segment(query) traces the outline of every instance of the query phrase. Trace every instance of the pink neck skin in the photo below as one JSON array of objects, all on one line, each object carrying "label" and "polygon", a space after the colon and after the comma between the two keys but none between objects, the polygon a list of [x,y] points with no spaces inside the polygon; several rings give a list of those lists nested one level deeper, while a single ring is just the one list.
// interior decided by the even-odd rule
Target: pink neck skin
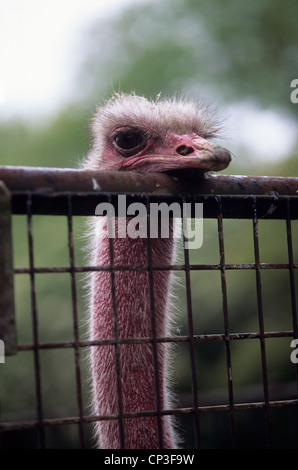
[{"label": "pink neck skin", "polygon": [[[152,342],[141,344],[119,344],[119,351],[123,412],[132,412],[153,411],[157,409],[155,389],[154,360]],[[152,338],[152,325],[150,305],[149,276],[147,271],[115,271],[118,338]],[[93,385],[93,412],[97,415],[115,414],[119,413],[115,360],[115,348],[112,344],[91,347],[91,369]],[[113,339],[111,272],[92,272],[91,281],[91,308],[90,331],[91,340]],[[131,449],[158,449],[159,445],[158,419],[156,415],[123,419],[124,439],[124,447]],[[155,270],[153,274],[156,337],[169,336],[169,288],[171,272]],[[147,240],[143,238],[113,238],[114,265],[148,265],[147,250]],[[96,437],[101,448],[116,449],[121,447],[118,419],[98,421],[96,425]],[[101,266],[110,264],[109,241],[107,235],[102,235],[106,228],[106,218],[99,218],[96,223],[92,264]],[[168,344],[158,343],[158,359],[160,406],[163,411],[172,407],[168,389],[167,377],[168,361]],[[152,266],[165,266],[173,263],[174,242],[171,229],[171,238],[151,239],[152,247]],[[162,424],[163,449],[177,448],[177,438],[170,416],[163,416]]]}]

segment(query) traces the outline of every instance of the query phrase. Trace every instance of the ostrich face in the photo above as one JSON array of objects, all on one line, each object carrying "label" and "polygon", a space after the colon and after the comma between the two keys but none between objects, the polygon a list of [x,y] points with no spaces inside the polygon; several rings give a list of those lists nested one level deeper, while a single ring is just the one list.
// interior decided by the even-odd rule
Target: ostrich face
[{"label": "ostrich face", "polygon": [[105,107],[99,109],[93,123],[94,145],[86,164],[87,168],[144,172],[163,172],[176,169],[195,168],[204,171],[214,170],[218,171],[223,169],[229,164],[231,157],[229,152],[210,143],[207,139],[216,135],[218,129],[212,118],[198,104],[167,100],[154,102],[132,95],[119,95],[109,101]]}]

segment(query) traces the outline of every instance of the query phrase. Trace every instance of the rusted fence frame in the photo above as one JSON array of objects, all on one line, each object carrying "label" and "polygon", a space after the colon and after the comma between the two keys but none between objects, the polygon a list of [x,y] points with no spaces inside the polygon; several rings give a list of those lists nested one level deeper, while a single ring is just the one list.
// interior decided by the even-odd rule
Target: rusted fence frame
[{"label": "rusted fence frame", "polygon": [[[230,415],[233,447],[236,447],[236,434],[234,418],[234,410],[257,408],[264,408],[266,413],[267,445],[270,446],[270,408],[281,406],[298,406],[298,400],[269,401],[266,373],[265,339],[272,337],[297,337],[298,330],[294,281],[294,271],[298,268],[293,259],[291,224],[291,219],[298,219],[298,178],[233,176],[219,175],[206,175],[185,172],[171,175],[159,174],[146,175],[120,172],[103,172],[48,168],[0,167],[0,180],[4,182],[6,194],[11,198],[12,213],[28,215],[29,250],[33,242],[30,233],[30,221],[33,214],[45,214],[66,215],[68,222],[68,238],[70,261],[70,266],[63,268],[35,268],[32,256],[29,268],[15,268],[15,274],[30,273],[34,306],[34,274],[38,272],[70,272],[72,281],[73,317],[75,337],[75,342],[55,343],[39,343],[35,334],[33,345],[19,345],[19,351],[33,350],[35,355],[35,367],[38,404],[38,419],[20,423],[0,423],[0,429],[15,429],[19,427],[38,427],[40,434],[40,446],[44,446],[43,427],[58,424],[78,423],[80,432],[80,446],[84,448],[83,423],[89,423],[97,419],[118,419],[120,424],[123,419],[132,416],[156,415],[160,421],[163,414],[195,414],[197,443],[199,443],[199,414],[211,411],[229,411]],[[193,384],[196,384],[193,348],[195,341],[221,340],[225,342],[229,397],[229,405],[199,406],[195,385],[192,407],[168,411],[159,409],[151,412],[125,413],[120,409],[119,415],[95,417],[83,416],[81,389],[79,348],[97,344],[111,344],[115,345],[115,341],[80,341],[77,332],[76,292],[74,278],[75,272],[85,272],[98,269],[110,269],[110,267],[95,268],[75,266],[72,242],[72,215],[94,215],[96,205],[102,201],[110,201],[117,209],[117,197],[119,193],[127,195],[127,202],[141,200],[148,206],[149,200],[162,201],[204,202],[204,217],[218,218],[220,257],[220,263],[211,265],[190,265],[186,254],[184,266],[149,267],[150,272],[155,269],[185,270],[187,284],[190,289],[189,276],[190,270],[203,269],[213,269],[221,271],[225,333],[221,335],[194,335],[191,324],[191,303],[188,304],[189,318],[189,337],[118,339],[116,345],[134,342],[190,342]],[[75,348],[76,380],[79,416],[62,419],[45,420],[42,415],[38,354],[39,349],[56,348]],[[262,354],[264,390],[264,402],[234,404],[229,344],[232,339],[260,339]],[[225,277],[226,269],[255,269],[259,309],[260,331],[256,333],[229,333]],[[293,319],[293,331],[265,332],[262,323],[262,315],[260,270],[271,269],[289,269],[290,276]],[[255,262],[239,266],[225,264],[222,224],[223,218],[239,218],[252,219],[254,224]],[[257,231],[257,219],[285,219],[287,224],[289,264],[260,263],[258,252]],[[113,267],[114,271],[121,268],[133,270],[137,267]],[[148,269],[147,265],[136,269]],[[36,317],[32,325],[38,324]]]}]

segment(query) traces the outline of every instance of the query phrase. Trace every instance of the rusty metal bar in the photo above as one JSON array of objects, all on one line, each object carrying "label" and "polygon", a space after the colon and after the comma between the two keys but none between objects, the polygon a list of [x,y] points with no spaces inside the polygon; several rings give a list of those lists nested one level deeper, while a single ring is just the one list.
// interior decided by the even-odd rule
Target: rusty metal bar
[{"label": "rusty metal bar", "polygon": [[285,218],[287,209],[285,197],[292,196],[291,211],[291,219],[298,219],[298,178],[237,176],[221,175],[207,175],[200,172],[181,172],[177,174],[139,174],[132,172],[91,171],[70,169],[18,167],[0,167],[0,176],[3,180],[12,194],[12,211],[16,214],[26,214],[26,196],[32,194],[32,209],[35,214],[67,215],[68,207],[66,195],[72,192],[73,215],[94,215],[96,206],[99,202],[108,201],[109,195],[116,210],[118,194],[127,194],[127,204],[133,201],[144,201],[145,194],[155,201],[179,201],[180,196],[184,196],[193,203],[199,202],[204,203],[204,217],[217,218],[217,206],[216,195],[229,199],[229,204],[224,205],[223,218],[251,218],[253,214],[253,202],[252,195],[258,195],[258,210],[259,218],[274,219]]},{"label": "rusty metal bar", "polygon": [[[190,357],[190,362],[192,381],[192,391],[194,410],[195,410],[194,417],[194,425],[197,448],[201,448],[201,439],[199,413],[198,390],[196,372],[195,348],[194,335],[193,315],[192,302],[191,288],[190,269],[189,252],[186,248],[186,239],[188,238],[188,234],[183,232],[183,245],[185,268],[186,295],[187,305],[187,311],[188,327],[189,335]],[[183,197],[183,203],[185,203],[185,199]],[[187,223],[185,228],[183,228],[187,230]]]},{"label": "rusty metal bar", "polygon": [[[40,267],[34,269],[35,273],[43,274],[48,273],[70,273],[72,268],[77,273],[83,273],[95,271],[107,271],[111,270],[111,266],[74,266],[73,268],[65,267],[58,267],[48,268]],[[244,264],[225,264],[225,270],[255,270],[255,263],[246,263]],[[189,264],[189,270],[220,270],[221,268],[220,264]],[[146,271],[148,266],[137,265],[118,265],[113,268],[116,271]],[[260,269],[289,269],[289,264],[283,263],[260,263]],[[184,271],[184,266],[180,265],[169,265],[167,266],[153,266],[152,270],[158,270]],[[26,274],[30,273],[30,268],[14,268],[14,274]],[[293,269],[298,269],[298,263],[293,263]]]},{"label": "rusty metal bar", "polygon": [[[72,341],[67,341],[63,342],[54,342],[46,343],[48,342],[39,343],[39,349],[55,349],[74,348],[76,343]],[[196,335],[194,334],[192,338],[194,342],[217,341],[225,341],[226,337],[225,334],[210,334]],[[79,347],[101,346],[108,345],[114,345],[115,343],[114,339],[108,340],[107,338],[102,340],[98,340],[90,341],[86,340],[77,342]],[[260,339],[261,335],[259,332],[250,332],[246,333],[230,333],[229,336],[230,340],[239,340]],[[145,337],[139,338],[135,338],[119,338],[117,342],[119,345],[124,344],[137,344],[152,343],[152,337]],[[156,343],[172,342],[176,343],[181,342],[190,342],[190,336],[180,335],[179,336],[161,337],[156,338]],[[293,337],[293,330],[288,331],[264,332],[264,338],[282,338],[286,337],[291,338]],[[34,350],[34,344],[29,343],[17,346],[19,351],[27,351]]]},{"label": "rusty metal bar", "polygon": [[[291,199],[292,198],[288,197],[287,202],[287,212],[286,223],[287,241],[288,255],[289,267],[290,287],[291,299],[292,315],[293,335],[294,339],[298,339],[298,333],[297,310],[296,296],[295,281],[294,260],[293,249],[292,230],[291,221]],[[296,388],[298,393],[298,363],[295,364],[296,380]],[[296,421],[296,429],[297,427],[297,419]]]},{"label": "rusty metal bar", "polygon": [[69,205],[69,211],[67,219],[68,233],[68,244],[69,252],[70,268],[71,282],[72,304],[73,323],[74,343],[75,364],[76,386],[76,392],[79,415],[81,419],[78,425],[79,429],[79,433],[80,447],[84,449],[85,448],[84,437],[83,420],[82,422],[83,412],[82,387],[81,378],[80,358],[79,341],[78,315],[77,306],[77,293],[75,275],[74,267],[75,265],[73,238],[72,209],[72,203],[71,196],[68,197]]},{"label": "rusty metal bar", "polygon": [[[26,420],[28,421],[10,422],[0,422],[0,430],[9,430],[23,428],[23,429],[34,428],[38,425],[38,420]],[[81,418],[77,416],[72,417],[44,419],[43,424],[45,427],[61,425],[77,424]],[[230,408],[230,405],[208,405],[199,407],[199,413],[209,413],[228,412]],[[235,411],[253,409],[262,409],[266,407],[266,403],[262,401],[253,402],[234,404]],[[100,415],[84,416],[82,420],[86,423],[91,423],[100,420],[112,420],[119,419],[119,415],[112,414],[108,415]],[[277,408],[289,406],[298,406],[298,399],[290,399],[288,400],[273,400],[269,402],[270,408]],[[162,410],[161,413],[163,416],[175,414],[176,415],[192,414],[196,411],[191,406],[186,408],[177,408],[173,410]],[[155,411],[127,412],[122,415],[124,419],[145,416],[156,416],[157,412],[155,409]]]},{"label": "rusty metal bar", "polygon": [[260,335],[261,362],[262,364],[263,386],[265,403],[266,429],[267,447],[271,447],[271,441],[272,443],[271,434],[270,419],[269,396],[268,375],[267,368],[266,351],[264,333],[264,319],[263,312],[262,289],[261,281],[260,258],[259,245],[258,222],[258,218],[256,202],[256,197],[255,199],[254,208],[253,227],[254,249],[255,260],[256,266],[256,287],[257,295],[258,315]]},{"label": "rusty metal bar", "polygon": [[[119,416],[118,423],[119,434],[120,448],[123,449],[125,448],[125,438],[123,418],[123,397],[121,371],[120,352],[119,345],[118,322],[117,300],[116,297],[116,285],[114,265],[114,247],[113,240],[110,236],[109,239],[110,271],[111,285],[112,307],[112,317],[114,341],[115,359],[116,381],[117,396],[118,406],[118,412]],[[108,217],[108,224],[110,223],[110,219]]]},{"label": "rusty metal bar", "polygon": [[231,351],[230,342],[230,333],[228,313],[227,286],[225,264],[224,236],[223,231],[223,209],[221,196],[218,199],[218,226],[219,248],[221,272],[222,305],[224,328],[224,336],[226,355],[226,369],[227,375],[230,417],[231,432],[232,440],[232,447],[236,449],[237,443],[237,439],[234,404],[234,397],[232,373]]},{"label": "rusty metal bar", "polygon": [[0,347],[0,363],[5,361],[5,356],[17,353],[17,340],[15,318],[14,291],[14,279],[12,245],[11,205],[11,200],[10,193],[2,181],[0,181],[0,291],[0,338],[1,342]]},{"label": "rusty metal bar", "polygon": [[38,430],[40,446],[41,448],[45,448],[45,433],[43,423],[43,407],[42,403],[41,380],[40,358],[39,349],[38,317],[37,310],[36,290],[34,266],[34,248],[33,235],[31,198],[27,198],[27,228],[28,238],[29,256],[30,278],[31,309],[32,319],[32,329],[34,345],[33,353],[34,357],[35,388],[36,400],[36,411],[38,422]]},{"label": "rusty metal bar", "polygon": [[157,343],[155,305],[154,288],[154,284],[152,254],[152,247],[150,235],[150,218],[148,209],[149,205],[149,197],[146,201],[147,213],[147,231],[146,246],[148,265],[147,267],[148,271],[148,282],[149,292],[150,312],[151,319],[152,337],[152,351],[154,370],[155,400],[156,399],[157,422],[158,434],[158,438],[159,448],[163,450],[163,436],[164,434],[161,411],[160,388],[159,373],[158,352]]},{"label": "rusty metal bar", "polygon": [[[23,192],[25,193],[12,192],[12,212],[15,214],[26,214],[26,198],[30,195],[32,199],[32,203],[33,213],[37,215],[67,215],[67,198],[68,192],[51,192],[47,195],[42,191]],[[115,211],[115,215],[117,215],[118,205],[118,195],[124,193],[88,192],[72,193],[73,203],[73,215],[88,216],[94,216],[96,207],[99,203],[111,201]],[[253,195],[222,195],[222,200],[228,201],[224,206],[223,217],[233,219],[251,219],[253,212]],[[259,195],[257,201],[258,213],[260,219],[285,219],[287,210],[286,201],[289,196],[283,195],[279,196],[273,195]],[[186,196],[186,202],[191,202],[192,217],[195,217],[195,203],[204,203],[204,218],[217,218],[217,201],[218,195],[203,194],[201,195],[190,195]],[[180,195],[175,195],[164,193],[149,195],[151,202],[164,202],[171,203],[180,201]],[[146,203],[146,197],[145,193],[135,193],[131,194],[127,193],[127,207],[130,203],[137,202]],[[292,220],[298,219],[298,197],[292,197],[292,209],[291,214]]]},{"label": "rusty metal bar", "polygon": [[260,195],[285,195],[298,196],[298,177],[292,177],[239,176],[203,174],[199,172],[183,170],[177,173],[172,172],[168,174],[157,173],[147,174],[139,174],[134,172],[100,171],[39,167],[24,167],[0,166],[0,177],[6,184],[10,191],[15,192],[40,191],[46,193],[67,191],[72,192],[112,192],[123,193],[172,194],[194,195],[201,194]]},{"label": "rusty metal bar", "polygon": [[[292,230],[291,227],[291,201],[289,197],[287,200],[287,216],[286,220],[287,240],[288,254],[289,264],[290,284],[291,298],[292,314],[293,324],[294,338],[298,338],[298,333],[297,310],[296,296],[295,283],[295,276],[294,272],[295,266],[293,254]],[[298,364],[296,365],[297,375],[297,387],[298,385]]]}]

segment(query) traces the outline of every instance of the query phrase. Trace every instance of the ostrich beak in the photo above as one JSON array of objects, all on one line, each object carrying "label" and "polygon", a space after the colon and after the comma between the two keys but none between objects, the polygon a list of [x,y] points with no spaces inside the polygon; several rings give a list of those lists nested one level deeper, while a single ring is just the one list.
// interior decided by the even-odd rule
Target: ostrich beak
[{"label": "ostrich beak", "polygon": [[188,169],[195,169],[203,172],[212,171],[220,171],[226,168],[229,164],[231,160],[231,156],[230,152],[222,148],[218,147],[213,150],[214,151],[202,150],[196,151],[194,155],[186,156],[151,155],[139,157],[133,162],[129,162],[129,168],[125,167],[125,161],[122,168],[130,171],[145,172],[166,172],[171,170]]},{"label": "ostrich beak", "polygon": [[153,153],[137,155],[127,158],[123,163],[121,169],[126,171],[149,172],[165,172],[173,170],[186,169],[191,169],[198,170],[202,172],[213,171],[220,171],[226,168],[229,164],[231,160],[231,155],[229,151],[221,147],[213,145],[208,141],[202,138],[197,138],[193,139],[186,135],[184,136],[175,136],[172,140],[170,145],[166,147],[153,149]]}]

